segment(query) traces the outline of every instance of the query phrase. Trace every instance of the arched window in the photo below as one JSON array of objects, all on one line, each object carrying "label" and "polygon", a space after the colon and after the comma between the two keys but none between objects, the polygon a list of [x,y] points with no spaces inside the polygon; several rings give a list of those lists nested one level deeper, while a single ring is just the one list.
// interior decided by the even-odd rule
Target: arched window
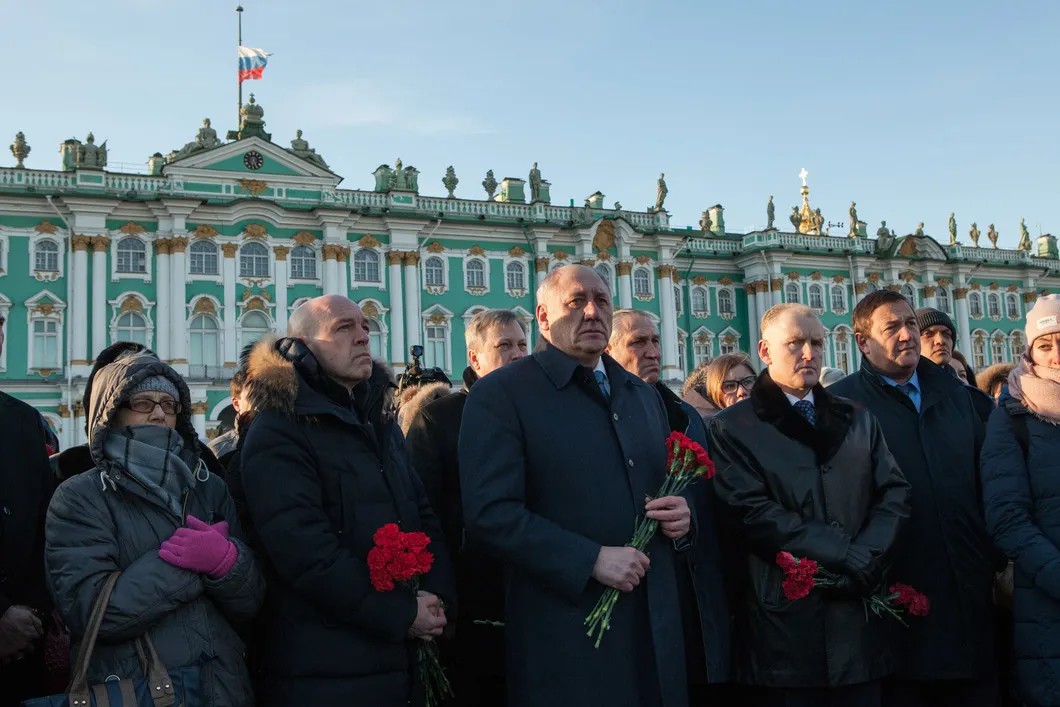
[{"label": "arched window", "polygon": [[650,285],[650,277],[647,269],[643,268],[637,268],[633,273],[633,285],[634,295],[640,297],[649,297],[651,292]]},{"label": "arched window", "polygon": [[385,355],[383,345],[383,337],[380,325],[375,319],[368,319],[367,323],[369,331],[369,343],[371,356],[375,359],[385,359]]},{"label": "arched window", "polygon": [[427,258],[424,265],[425,273],[425,284],[428,286],[440,287],[444,286],[444,263],[441,257],[436,256],[432,256]]},{"label": "arched window", "polygon": [[951,313],[951,304],[949,290],[944,286],[939,286],[936,292],[936,304],[938,309],[943,312],[949,314]]},{"label": "arched window", "polygon": [[38,271],[53,272],[58,272],[59,268],[59,249],[58,244],[54,241],[45,239],[41,240],[36,243],[34,269]]},{"label": "arched window", "polygon": [[611,271],[608,265],[604,263],[598,263],[594,268],[597,273],[607,286],[609,292],[612,290],[612,282]]},{"label": "arched window", "polygon": [[252,311],[243,316],[241,327],[240,347],[244,347],[255,342],[263,336],[267,335],[271,331],[268,319],[265,315],[260,312]]},{"label": "arched window", "polygon": [[687,337],[684,332],[678,331],[678,360],[682,378],[687,377]]},{"label": "arched window", "polygon": [[916,309],[916,296],[915,289],[911,284],[907,283],[901,287],[900,293],[906,300],[909,304],[911,308]]},{"label": "arched window", "polygon": [[220,366],[220,338],[218,324],[212,316],[205,314],[200,314],[193,317],[189,326],[189,363],[198,366]]},{"label": "arched window", "polygon": [[800,289],[798,284],[794,282],[789,282],[785,287],[785,303],[800,303]]},{"label": "arched window", "polygon": [[200,240],[195,242],[190,246],[189,253],[189,261],[190,273],[194,275],[218,275],[218,259],[217,246],[209,240]]},{"label": "arched window", "polygon": [[702,287],[694,287],[691,292],[691,297],[692,309],[695,314],[705,314],[708,310],[707,305],[708,299],[706,290]]},{"label": "arched window", "polygon": [[147,347],[148,344],[147,332],[148,328],[146,319],[139,313],[130,311],[122,314],[118,317],[116,325],[116,336],[118,341],[127,341],[137,343]]},{"label": "arched window", "polygon": [[732,300],[732,290],[726,288],[724,289],[718,290],[718,314],[724,316],[732,314],[736,314],[736,310]]},{"label": "arched window", "polygon": [[973,335],[972,352],[972,364],[975,369],[979,371],[986,367],[986,337],[985,332],[977,332]]},{"label": "arched window", "polygon": [[480,259],[472,259],[467,262],[466,267],[466,286],[469,288],[485,288],[485,264]]},{"label": "arched window", "polygon": [[261,243],[251,242],[243,245],[240,251],[240,277],[253,278],[267,278],[269,274],[269,259],[267,247]]},{"label": "arched window", "polygon": [[844,312],[846,309],[846,294],[845,287],[839,284],[835,284],[830,287],[831,301],[831,308],[833,312]]},{"label": "arched window", "polygon": [[317,268],[316,253],[314,249],[306,245],[299,245],[292,249],[290,256],[290,273],[292,278],[299,279],[315,279],[317,276]]},{"label": "arched window", "polygon": [[519,261],[511,261],[506,266],[506,283],[508,291],[521,291],[525,290],[525,273],[524,264]]},{"label": "arched window", "polygon": [[996,293],[990,292],[987,297],[988,309],[989,316],[993,319],[1001,319],[1001,309],[1000,296]]},{"label": "arched window", "polygon": [[1005,341],[1002,336],[998,335],[993,338],[991,342],[991,347],[992,363],[1004,363],[1006,350]]},{"label": "arched window", "polygon": [[1020,319],[1019,297],[1014,293],[1010,293],[1006,295],[1007,311],[1007,315],[1009,319]]},{"label": "arched window", "polygon": [[363,247],[354,254],[354,280],[360,282],[380,282],[380,278],[379,255],[374,251]]},{"label": "arched window", "polygon": [[673,293],[675,305],[675,312],[679,316],[683,315],[683,294],[679,285],[673,285]]},{"label": "arched window", "polygon": [[120,273],[146,273],[146,250],[144,242],[134,237],[128,237],[119,241],[117,248],[117,257],[116,270]]},{"label": "arched window", "polygon": [[809,305],[812,309],[822,311],[824,310],[823,297],[823,289],[821,285],[817,284],[811,284],[808,289],[808,293]]},{"label": "arched window", "polygon": [[968,299],[969,315],[974,318],[983,318],[983,308],[981,296],[978,292],[973,291],[967,294]]}]

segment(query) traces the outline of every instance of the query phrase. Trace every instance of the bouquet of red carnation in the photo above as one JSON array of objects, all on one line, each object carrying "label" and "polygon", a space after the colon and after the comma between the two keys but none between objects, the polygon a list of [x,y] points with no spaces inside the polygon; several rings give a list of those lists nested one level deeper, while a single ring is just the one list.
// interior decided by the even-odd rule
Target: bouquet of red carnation
[{"label": "bouquet of red carnation", "polygon": [[[786,598],[793,601],[806,597],[816,587],[836,587],[840,581],[840,575],[821,568],[816,561],[805,558],[797,558],[788,552],[782,551],[777,554],[776,563],[784,572],[785,578],[782,582],[782,589]],[[927,597],[906,584],[896,583],[889,588],[888,594],[881,592],[862,599],[865,608],[867,621],[869,610],[878,616],[888,614],[906,626],[903,613],[918,617],[927,616],[930,610],[930,603]]]},{"label": "bouquet of red carnation", "polygon": [[[655,498],[681,495],[692,482],[702,477],[713,478],[715,471],[714,465],[702,446],[681,433],[673,431],[666,439],[668,454],[667,464],[668,472]],[[595,647],[599,647],[603,635],[610,627],[610,619],[620,594],[617,589],[608,586],[584,623],[588,626],[587,635],[591,638],[595,636]],[[627,545],[643,552],[658,529],[659,521],[642,516],[637,519],[632,539]]]},{"label": "bouquet of red carnation", "polygon": [[[419,577],[429,571],[435,558],[427,549],[431,541],[427,534],[420,532],[402,533],[397,524],[389,523],[377,530],[373,537],[375,545],[368,553],[367,562],[373,587],[380,592],[393,591],[398,585],[403,585],[417,592]],[[453,695],[449,681],[438,658],[437,644],[432,641],[418,641],[417,655],[420,678],[424,686],[426,707],[435,707],[444,697]]]}]

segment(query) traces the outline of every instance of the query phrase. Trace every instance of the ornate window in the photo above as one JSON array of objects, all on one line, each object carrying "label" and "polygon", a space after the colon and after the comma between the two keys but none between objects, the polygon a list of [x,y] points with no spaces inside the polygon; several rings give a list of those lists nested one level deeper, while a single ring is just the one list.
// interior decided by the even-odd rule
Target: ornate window
[{"label": "ornate window", "polygon": [[800,303],[800,288],[798,283],[790,282],[785,285],[785,303]]},{"label": "ornate window", "polygon": [[1008,293],[1006,296],[1006,300],[1007,316],[1009,319],[1016,320],[1021,317],[1019,302],[1019,297],[1014,293]]},{"label": "ornate window", "polygon": [[122,314],[118,317],[116,324],[116,337],[118,341],[128,341],[140,344],[144,346],[149,346],[148,331],[148,324],[144,316],[137,312],[130,311]]},{"label": "ornate window", "polygon": [[717,290],[718,308],[718,312],[724,319],[735,315],[734,300],[733,290],[726,288]]},{"label": "ornate window", "polygon": [[824,297],[823,288],[821,285],[815,283],[808,286],[808,295],[809,305],[811,308],[820,312],[824,310],[824,306],[823,301]]},{"label": "ornate window", "polygon": [[720,354],[736,353],[739,349],[739,334],[735,332],[732,328],[728,328],[719,334],[720,346]]},{"label": "ornate window", "polygon": [[987,295],[988,313],[990,318],[998,321],[1001,317],[1001,307],[1000,296],[996,293],[992,292]]},{"label": "ornate window", "polygon": [[485,289],[486,285],[485,276],[485,263],[479,259],[472,259],[467,261],[466,266],[466,287],[470,289]]},{"label": "ornate window", "polygon": [[366,248],[361,248],[354,254],[354,280],[358,282],[372,282],[377,283],[381,281],[380,272],[379,256],[376,251]]},{"label": "ornate window", "polygon": [[847,308],[846,303],[846,289],[843,285],[837,284],[833,284],[830,289],[831,310],[836,313],[841,313],[845,312]]},{"label": "ornate window", "polygon": [[267,278],[269,274],[269,252],[265,245],[255,242],[250,242],[243,245],[239,255],[240,277],[249,278]]},{"label": "ornate window", "polygon": [[383,342],[383,333],[379,322],[373,318],[367,320],[369,332],[369,344],[371,356],[375,359],[384,360],[386,359]]},{"label": "ornate window", "polygon": [[834,355],[835,367],[841,370],[845,373],[851,373],[850,343],[852,338],[850,330],[846,327],[842,325],[837,326],[833,334],[834,346]]},{"label": "ornate window", "polygon": [[296,279],[316,279],[317,275],[317,266],[316,251],[308,245],[299,245],[292,249],[290,256],[290,277]]},{"label": "ornate window", "polygon": [[54,240],[44,239],[37,242],[35,247],[34,268],[37,271],[52,272],[59,272],[59,246]]},{"label": "ornate window", "polygon": [[642,298],[650,298],[651,294],[651,288],[649,271],[645,268],[641,267],[634,270],[633,275],[633,291],[635,297]]},{"label": "ornate window", "polygon": [[1019,358],[1023,355],[1025,349],[1022,332],[1018,331],[1013,332],[1010,339],[1011,361],[1018,362]]},{"label": "ornate window", "polygon": [[708,295],[705,288],[697,286],[692,288],[691,293],[691,303],[693,313],[697,315],[704,315],[708,313]]},{"label": "ornate window", "polygon": [[507,264],[505,269],[506,275],[506,287],[509,292],[516,291],[522,292],[526,290],[525,279],[525,267],[523,262],[519,261],[512,261]]},{"label": "ornate window", "polygon": [[712,354],[713,337],[709,332],[701,330],[695,334],[693,346],[693,362],[696,367],[711,360]]},{"label": "ornate window", "polygon": [[117,255],[116,268],[118,273],[146,273],[146,246],[139,238],[127,237],[118,242],[117,249]]},{"label": "ornate window", "polygon": [[448,344],[447,327],[442,325],[427,324],[426,329],[426,342],[424,348],[424,365],[428,367],[438,367],[446,370],[448,357],[447,352]]},{"label": "ornate window", "polygon": [[217,246],[213,242],[206,240],[200,240],[193,243],[189,249],[189,263],[190,273],[194,275],[218,275],[218,257]]},{"label": "ornate window", "polygon": [[437,256],[429,256],[424,263],[425,279],[425,284],[429,287],[444,287],[444,262],[442,258]]},{"label": "ornate window", "polygon": [[189,364],[199,366],[220,366],[220,335],[218,323],[212,316],[205,314],[200,314],[193,317],[189,326]]},{"label": "ornate window", "polygon": [[609,292],[613,292],[613,280],[610,267],[605,263],[599,263],[593,268],[604,282]]},{"label": "ornate window", "polygon": [[1000,334],[996,334],[991,341],[991,349],[992,363],[1001,363],[1005,361],[1006,348],[1004,336]]},{"label": "ornate window", "polygon": [[943,312],[948,314],[952,313],[950,296],[949,291],[945,286],[938,286],[936,293],[936,304],[938,309]]},{"label": "ornate window", "polygon": [[61,326],[58,318],[49,317],[45,318],[32,318],[32,368],[56,369],[60,367],[62,359],[60,354]]},{"label": "ornate window", "polygon": [[985,368],[987,364],[986,355],[986,333],[980,330],[973,333],[972,352],[972,365],[977,371]]},{"label": "ornate window", "polygon": [[678,285],[674,285],[673,289],[675,308],[675,312],[677,316],[681,316],[683,313],[683,295],[681,287]]},{"label": "ornate window", "polygon": [[900,292],[902,296],[909,304],[911,308],[916,309],[916,294],[915,289],[911,284],[907,283],[901,287]]},{"label": "ornate window", "polygon": [[244,315],[241,322],[240,345],[241,348],[253,343],[271,332],[271,326],[267,316],[263,313],[258,311],[250,311]]},{"label": "ornate window", "polygon": [[[980,293],[975,291],[972,291],[967,294],[968,301],[969,313],[972,318],[979,319],[983,317],[983,310],[982,299]],[[976,368],[981,367],[977,365]]]},{"label": "ornate window", "polygon": [[687,377],[687,335],[682,331],[678,331],[677,352],[679,365],[681,372],[682,378]]}]

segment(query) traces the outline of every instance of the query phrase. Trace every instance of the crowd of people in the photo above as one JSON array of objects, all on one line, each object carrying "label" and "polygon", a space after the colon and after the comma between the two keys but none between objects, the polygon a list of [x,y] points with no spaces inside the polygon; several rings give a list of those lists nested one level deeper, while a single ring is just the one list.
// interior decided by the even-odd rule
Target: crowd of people
[{"label": "crowd of people", "polygon": [[[813,310],[799,304],[777,304],[761,317],[760,373],[744,354],[723,354],[692,372],[678,395],[661,380],[661,334],[647,313],[613,308],[609,288],[591,268],[572,264],[549,273],[537,292],[538,345],[529,352],[526,325],[510,310],[481,311],[466,326],[468,361],[460,390],[430,384],[398,397],[390,367],[369,355],[369,322],[355,302],[334,294],[310,300],[292,313],[286,334],[244,349],[231,388],[235,428],[204,446],[193,429],[188,384],[142,345],[118,343],[99,353],[84,392],[88,444],[62,451],[34,408],[0,392],[0,628],[0,707],[88,684],[97,701],[108,683],[127,699],[144,684],[189,707],[462,705],[668,707],[718,705],[873,707],[1060,706],[1060,296],[1043,296],[1025,315],[1027,350],[1013,367],[974,374],[954,349],[956,329],[943,311],[912,308],[897,292],[870,292],[852,312],[861,369],[849,375],[822,367],[825,331]],[[658,495],[667,470],[667,437],[677,431],[707,449],[715,471],[679,495]],[[412,583],[381,584],[378,551],[387,532],[423,542],[432,559]],[[931,605],[900,620],[868,607],[899,583],[916,588]],[[447,672],[452,694],[437,694],[421,677],[422,647],[430,643]],[[607,588],[620,594],[599,645],[586,635],[587,618]],[[782,557],[821,568],[813,588],[793,596]],[[631,545],[631,532],[639,516],[659,524],[642,552]]]}]

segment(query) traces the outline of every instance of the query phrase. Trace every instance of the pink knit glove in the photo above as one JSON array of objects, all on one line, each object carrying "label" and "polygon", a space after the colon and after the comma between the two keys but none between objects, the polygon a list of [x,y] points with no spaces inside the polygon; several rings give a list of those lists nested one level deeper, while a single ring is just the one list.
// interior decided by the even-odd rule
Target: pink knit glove
[{"label": "pink knit glove", "polygon": [[161,559],[174,566],[204,574],[214,579],[219,579],[227,575],[239,556],[235,545],[217,529],[189,515],[187,519],[187,527],[178,528],[170,538],[162,543],[159,552]]}]

